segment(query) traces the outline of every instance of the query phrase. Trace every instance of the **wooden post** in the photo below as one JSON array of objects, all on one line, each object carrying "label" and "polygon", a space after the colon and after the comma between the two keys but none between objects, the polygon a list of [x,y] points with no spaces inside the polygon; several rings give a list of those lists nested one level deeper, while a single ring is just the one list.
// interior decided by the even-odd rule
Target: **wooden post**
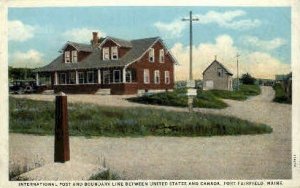
[{"label": "wooden post", "polygon": [[56,102],[55,123],[55,145],[54,158],[54,162],[62,162],[62,163],[70,160],[69,136],[68,127],[68,120],[67,101],[67,97],[63,92],[59,92],[61,93],[56,97]]}]

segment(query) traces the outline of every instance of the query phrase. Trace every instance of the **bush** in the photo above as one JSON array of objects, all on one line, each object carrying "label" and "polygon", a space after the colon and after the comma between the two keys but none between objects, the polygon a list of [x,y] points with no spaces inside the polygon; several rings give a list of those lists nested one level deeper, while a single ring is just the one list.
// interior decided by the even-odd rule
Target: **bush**
[{"label": "bush", "polygon": [[119,180],[121,179],[119,175],[115,173],[113,173],[109,170],[111,169],[108,169],[104,171],[91,176],[89,179],[90,180]]},{"label": "bush", "polygon": [[254,77],[253,77],[248,73],[244,74],[243,74],[240,80],[241,80],[243,84],[254,85],[256,80]]},{"label": "bush", "polygon": [[277,83],[273,86],[273,88],[275,91],[275,96],[273,100],[275,102],[282,103],[286,103],[290,104],[291,103],[288,99],[285,93],[284,89],[281,84]]}]

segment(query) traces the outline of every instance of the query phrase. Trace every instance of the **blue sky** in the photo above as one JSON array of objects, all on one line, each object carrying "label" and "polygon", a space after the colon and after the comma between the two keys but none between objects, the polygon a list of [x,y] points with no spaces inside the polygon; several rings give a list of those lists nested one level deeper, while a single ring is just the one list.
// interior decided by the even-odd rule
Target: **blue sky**
[{"label": "blue sky", "polygon": [[127,39],[132,39],[157,36],[162,38],[181,65],[178,69],[178,78],[184,79],[183,75],[188,64],[188,57],[189,31],[188,22],[183,22],[179,19],[189,16],[189,10],[193,11],[194,16],[200,18],[199,22],[193,24],[195,55],[195,74],[199,75],[214,57],[215,56],[205,51],[213,52],[224,65],[234,69],[234,53],[241,53],[241,63],[245,64],[244,71],[256,74],[254,68],[269,69],[273,66],[272,73],[256,73],[260,77],[270,77],[274,74],[287,72],[290,67],[291,55],[291,19],[290,8],[271,8],[255,7],[251,8],[239,7],[71,7],[51,8],[10,8],[8,13],[9,29],[9,65],[25,67],[34,67],[49,63],[53,59],[59,54],[59,50],[68,40],[89,43],[92,31],[97,30],[101,34]]}]

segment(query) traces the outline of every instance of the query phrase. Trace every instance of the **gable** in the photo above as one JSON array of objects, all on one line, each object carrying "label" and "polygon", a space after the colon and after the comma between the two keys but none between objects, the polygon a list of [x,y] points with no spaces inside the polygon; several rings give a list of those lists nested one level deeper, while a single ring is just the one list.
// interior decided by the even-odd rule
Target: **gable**
[{"label": "gable", "polygon": [[[155,56],[157,57],[159,53],[157,52],[161,49],[164,49],[164,52],[165,56],[168,56],[174,64],[178,64],[177,60],[174,57],[163,42],[159,37],[156,37],[154,41],[146,48],[144,48],[145,51],[140,55],[141,56],[134,61],[139,61],[140,59],[148,57],[149,52],[151,48],[154,48],[155,50]],[[131,61],[130,65],[132,63]]]},{"label": "gable", "polygon": [[69,41],[61,48],[60,52],[62,52],[66,50],[66,48],[74,47],[73,48],[73,50],[77,50],[78,52],[81,51],[88,52],[92,52],[92,48],[91,45],[79,43]]},{"label": "gable", "polygon": [[100,48],[104,46],[114,45],[119,47],[130,48],[132,47],[132,45],[130,41],[125,40],[113,37],[107,36],[109,37],[99,39],[101,40],[101,42],[98,47]]},{"label": "gable", "polygon": [[73,51],[74,50],[78,51],[75,47],[69,44],[66,44],[68,45],[64,48],[63,52],[68,51]]},{"label": "gable", "polygon": [[211,69],[215,67],[216,67],[218,68],[214,71],[217,71],[217,69],[221,69],[225,71],[225,73],[232,76],[233,75],[224,65],[219,62],[215,60],[203,71],[202,75],[203,74],[204,76],[205,72],[206,72]]},{"label": "gable", "polygon": [[106,47],[119,46],[117,43],[112,40],[108,39],[109,40],[104,40],[103,43],[100,44],[99,47],[104,48]]}]

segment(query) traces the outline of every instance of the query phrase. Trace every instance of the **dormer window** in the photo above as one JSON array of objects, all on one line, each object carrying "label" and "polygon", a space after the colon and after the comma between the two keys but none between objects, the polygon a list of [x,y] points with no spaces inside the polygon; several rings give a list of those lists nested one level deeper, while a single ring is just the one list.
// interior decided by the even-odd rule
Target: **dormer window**
[{"label": "dormer window", "polygon": [[160,63],[164,63],[164,49],[160,49],[159,53],[160,51],[159,55],[159,59]]},{"label": "dormer window", "polygon": [[72,52],[72,61],[73,63],[77,63],[77,59],[78,61],[77,56],[77,52],[78,51],[74,50]]},{"label": "dormer window", "polygon": [[110,48],[107,47],[103,48],[103,60],[109,60],[110,59],[109,54],[109,49]]},{"label": "dormer window", "polygon": [[65,51],[64,53],[65,59],[65,63],[70,63],[70,52],[69,51]]},{"label": "dormer window", "polygon": [[150,48],[149,53],[149,62],[154,62],[154,56],[155,58],[154,53],[154,48]]},{"label": "dormer window", "polygon": [[118,58],[118,47],[116,46],[112,47],[111,48],[111,59],[113,60],[117,60]]}]

